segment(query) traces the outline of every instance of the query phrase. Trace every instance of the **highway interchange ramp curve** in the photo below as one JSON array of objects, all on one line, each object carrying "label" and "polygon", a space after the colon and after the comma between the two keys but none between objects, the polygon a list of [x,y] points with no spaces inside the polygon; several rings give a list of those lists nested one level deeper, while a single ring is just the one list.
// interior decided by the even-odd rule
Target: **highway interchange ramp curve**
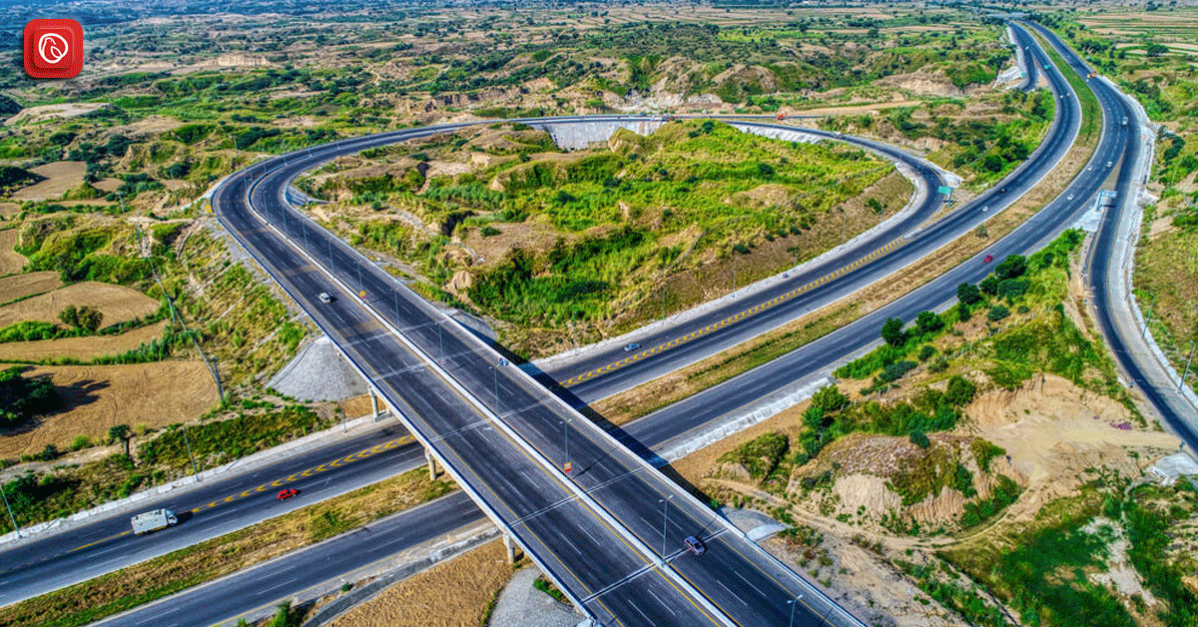
[{"label": "highway interchange ramp curve", "polygon": [[[964,280],[976,281],[984,276],[986,268],[977,263],[967,263],[952,270],[949,274],[900,299],[877,314],[877,320],[862,320],[839,331],[840,335],[817,347],[818,342],[732,381],[718,388],[662,411],[629,427],[630,440],[652,447],[688,429],[697,429],[744,404],[758,400],[775,392],[806,372],[814,372],[823,362],[832,363],[852,353],[852,349],[859,351],[868,348],[869,338],[875,337],[882,318],[894,316],[910,319],[919,311],[950,302],[955,294],[955,285]],[[1077,199],[1070,202],[1064,200],[1064,195],[1046,207],[1036,218],[996,244],[987,251],[999,257],[1005,254],[1025,254],[1034,250],[1076,221],[1077,217],[1091,206],[1094,193],[1100,188],[1106,176],[1101,167],[1107,161],[1112,159],[1125,166],[1132,137],[1121,134],[1112,122],[1125,112],[1117,95],[1113,90],[1106,94],[1099,94],[1106,120],[1103,137],[1091,161],[1091,169],[1097,164],[1100,168],[1083,171],[1070,185],[1067,194]],[[278,187],[273,190],[286,189],[287,173],[292,177],[311,166],[302,167],[301,161],[290,161],[297,155],[290,155],[254,167],[269,173]],[[1028,167],[1026,163],[1013,177],[1026,177],[1021,181],[1029,187],[1046,171],[1044,164],[1038,168]],[[975,203],[970,206],[957,209],[952,215],[968,216],[968,220],[962,218],[961,223],[985,220],[987,212],[978,211],[979,204]],[[1016,29],[1016,34],[1034,55],[1038,63],[1047,64],[1047,59],[1034,43],[1024,39],[1028,35],[1021,29]],[[303,228],[285,221],[296,214],[281,213],[274,218],[282,230]],[[1056,70],[1045,73],[1055,89],[1069,89]],[[379,137],[387,137],[388,143],[402,139],[394,139],[396,132],[383,135],[342,141],[337,144],[345,147],[358,142]],[[335,266],[336,261],[342,260],[340,243],[330,243],[329,261]],[[306,155],[331,158],[327,146],[302,152],[299,157]],[[879,263],[875,266],[881,271],[889,270],[902,261],[893,257],[884,264]],[[1065,56],[1082,76],[1086,75],[1080,60],[1069,54]],[[1119,189],[1127,189],[1123,172],[1131,168],[1124,167],[1120,171]],[[1060,114],[1050,133],[1050,140],[1061,128]],[[1052,143],[1047,140],[1037,154],[1051,151]],[[1076,133],[1077,120],[1064,126],[1065,130]],[[1092,276],[1097,281],[1106,270],[1097,267]],[[842,296],[828,289],[823,298],[838,298]],[[419,456],[408,454],[405,458],[408,464],[415,463]],[[344,279],[352,288],[356,278],[351,274]],[[412,133],[437,132],[426,128],[407,131]],[[1070,103],[1064,110],[1075,108],[1076,98],[1069,97]],[[916,250],[915,241],[904,246],[903,250]],[[760,333],[760,327],[752,329],[745,325],[746,333]],[[682,416],[694,417],[688,422],[679,423],[677,419]],[[1117,221],[1117,215],[1107,215],[1106,222]],[[353,266],[335,268],[338,274],[347,274],[343,271]],[[1107,231],[1105,224],[1098,238],[1100,242]],[[1072,141],[1071,136],[1066,135],[1065,150]],[[767,325],[765,318],[759,318],[756,324]],[[832,280],[828,286],[847,284]],[[1052,166],[1059,158],[1044,161]],[[973,228],[971,224],[951,231]],[[362,144],[355,152],[371,146]],[[635,120],[644,120],[639,116],[627,116]],[[496,396],[502,396],[507,392],[504,388]],[[575,388],[574,392],[583,392],[585,388]],[[746,385],[751,381],[759,382],[754,386]],[[852,293],[847,287],[843,287],[844,293]],[[1095,259],[1102,258],[1106,255],[1096,254]],[[1099,307],[1100,323],[1103,307]],[[350,257],[345,257],[343,262],[350,262]],[[866,249],[864,245],[854,252]],[[268,194],[270,190],[258,190]],[[841,281],[853,275],[849,273]],[[313,247],[310,240],[306,246]],[[477,390],[482,395],[486,390]],[[292,241],[298,243],[293,234]],[[1012,198],[1019,193],[1011,193]],[[869,280],[877,280],[876,275]]]}]

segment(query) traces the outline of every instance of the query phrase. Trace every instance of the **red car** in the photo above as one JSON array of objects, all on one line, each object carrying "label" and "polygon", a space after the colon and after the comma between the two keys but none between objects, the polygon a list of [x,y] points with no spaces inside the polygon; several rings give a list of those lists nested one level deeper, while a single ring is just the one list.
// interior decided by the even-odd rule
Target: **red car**
[{"label": "red car", "polygon": [[984,263],[990,263],[993,259],[993,255],[987,255],[984,259]]},{"label": "red car", "polygon": [[277,500],[282,501],[296,496],[301,492],[297,489],[292,488],[289,488],[278,491]]}]

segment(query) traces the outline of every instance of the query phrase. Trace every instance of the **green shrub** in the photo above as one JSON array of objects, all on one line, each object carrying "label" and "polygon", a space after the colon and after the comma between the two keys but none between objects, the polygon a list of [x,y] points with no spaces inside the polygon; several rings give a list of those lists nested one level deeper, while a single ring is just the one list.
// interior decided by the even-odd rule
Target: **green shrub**
[{"label": "green shrub", "polygon": [[926,449],[930,447],[930,441],[927,435],[920,431],[912,431],[908,436],[910,442],[922,449]]},{"label": "green shrub", "polygon": [[990,307],[987,317],[989,321],[995,322],[1000,321],[1006,318],[1010,315],[1010,311],[1004,306],[1000,305]]}]

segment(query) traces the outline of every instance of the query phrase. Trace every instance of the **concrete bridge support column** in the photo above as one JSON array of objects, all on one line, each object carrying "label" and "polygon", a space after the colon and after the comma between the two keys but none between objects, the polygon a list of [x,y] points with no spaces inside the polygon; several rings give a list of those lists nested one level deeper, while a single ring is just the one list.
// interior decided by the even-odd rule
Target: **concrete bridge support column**
[{"label": "concrete bridge support column", "polygon": [[503,537],[504,544],[506,549],[508,563],[513,565],[516,561],[516,556],[517,546],[513,541],[511,536],[505,533]]},{"label": "concrete bridge support column", "polygon": [[374,422],[378,422],[380,419],[379,407],[378,398],[372,389],[369,393],[372,405],[372,413]]},{"label": "concrete bridge support column", "polygon": [[426,459],[429,469],[430,480],[436,481],[437,477],[437,467],[436,460],[429,449],[426,449]]}]

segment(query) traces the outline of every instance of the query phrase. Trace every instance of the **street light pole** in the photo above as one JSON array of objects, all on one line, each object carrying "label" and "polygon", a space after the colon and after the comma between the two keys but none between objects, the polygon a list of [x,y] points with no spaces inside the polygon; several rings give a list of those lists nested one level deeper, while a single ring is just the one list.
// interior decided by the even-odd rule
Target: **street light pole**
[{"label": "street light pole", "polygon": [[1195,348],[1198,344],[1194,341],[1192,341],[1191,350],[1188,358],[1187,359],[1186,365],[1180,380],[1179,381],[1178,390],[1181,390],[1184,383],[1190,367],[1193,356],[1194,356]]},{"label": "street light pole", "polygon": [[0,484],[0,496],[2,496],[11,521],[18,538],[22,537],[14,515],[11,506],[7,500],[7,496],[2,484]]},{"label": "street light pole", "polygon": [[659,502],[663,504],[663,535],[661,557],[664,564],[667,552],[668,513],[668,503],[673,497],[673,495],[669,495],[664,499],[659,499]]},{"label": "street light pole", "polygon": [[190,460],[193,467],[193,474],[196,475],[198,481],[198,468],[190,445],[187,426],[184,423],[183,427],[185,442]]},{"label": "street light pole", "polygon": [[794,621],[795,611],[799,602],[803,596],[803,594],[799,594],[795,599],[788,602],[792,607],[790,618],[790,627],[793,627]]}]

